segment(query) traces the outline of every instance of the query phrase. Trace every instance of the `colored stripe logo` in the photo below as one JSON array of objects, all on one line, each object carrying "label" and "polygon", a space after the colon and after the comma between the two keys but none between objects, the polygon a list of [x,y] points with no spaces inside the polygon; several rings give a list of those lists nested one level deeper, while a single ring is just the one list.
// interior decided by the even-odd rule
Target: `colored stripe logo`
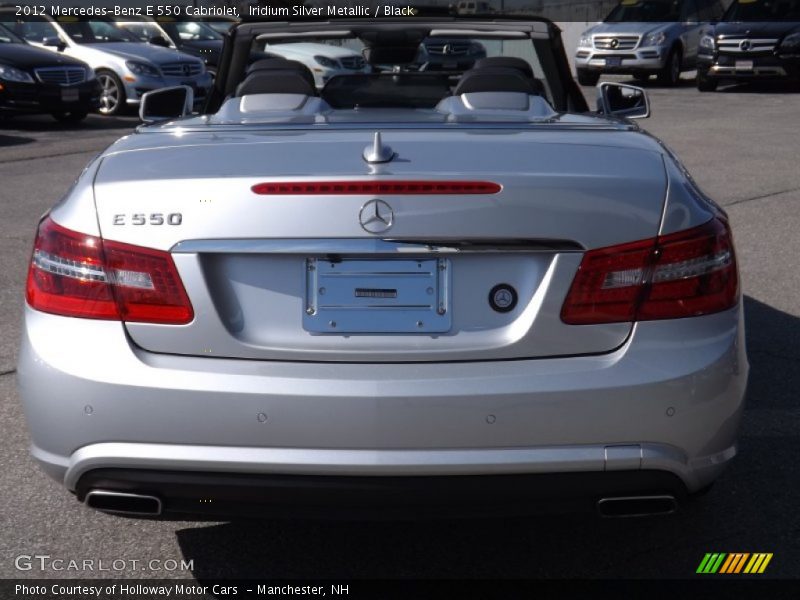
[{"label": "colored stripe logo", "polygon": [[699,574],[762,574],[766,569],[773,556],[773,553],[706,553],[696,571]]}]

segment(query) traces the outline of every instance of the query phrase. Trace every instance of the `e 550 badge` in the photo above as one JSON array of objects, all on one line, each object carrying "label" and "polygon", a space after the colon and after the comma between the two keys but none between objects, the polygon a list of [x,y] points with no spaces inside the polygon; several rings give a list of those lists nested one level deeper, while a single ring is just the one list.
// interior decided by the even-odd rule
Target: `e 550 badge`
[{"label": "e 550 badge", "polygon": [[135,213],[131,214],[114,214],[112,224],[118,226],[130,225],[139,226],[149,225],[156,226],[168,225],[173,226],[178,226],[182,224],[182,213],[170,213],[165,215],[164,213],[153,213],[149,214],[141,213]]}]

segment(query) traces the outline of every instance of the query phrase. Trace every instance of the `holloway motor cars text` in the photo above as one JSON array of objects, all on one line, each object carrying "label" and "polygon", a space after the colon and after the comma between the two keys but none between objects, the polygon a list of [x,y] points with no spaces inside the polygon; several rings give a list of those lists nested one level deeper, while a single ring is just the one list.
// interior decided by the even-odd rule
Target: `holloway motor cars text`
[{"label": "holloway motor cars text", "polygon": [[15,596],[47,596],[94,597],[149,596],[161,598],[170,597],[200,596],[210,594],[217,596],[236,596],[240,591],[258,595],[277,596],[307,596],[311,595],[326,596],[329,590],[333,596],[345,596],[349,594],[349,586],[340,584],[320,585],[295,585],[291,584],[273,585],[252,585],[248,587],[233,585],[203,585],[174,583],[169,585],[128,584],[92,585],[69,585],[65,584],[35,585],[15,584]]}]

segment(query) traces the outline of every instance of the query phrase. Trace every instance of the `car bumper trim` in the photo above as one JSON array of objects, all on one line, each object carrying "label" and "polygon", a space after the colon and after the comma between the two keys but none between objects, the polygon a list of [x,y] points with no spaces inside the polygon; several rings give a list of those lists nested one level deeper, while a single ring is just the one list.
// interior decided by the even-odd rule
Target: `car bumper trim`
[{"label": "car bumper trim", "polygon": [[716,476],[737,451],[733,446],[715,454],[690,461],[679,449],[660,444],[561,446],[525,448],[411,450],[264,448],[132,443],[100,443],[87,446],[75,451],[66,463],[33,446],[32,455],[49,469],[64,467],[64,485],[74,491],[83,476],[96,469],[152,469],[168,471],[208,471],[230,473],[306,475],[311,476],[406,476],[479,475],[656,470],[674,473],[692,489],[702,487],[707,480]]}]

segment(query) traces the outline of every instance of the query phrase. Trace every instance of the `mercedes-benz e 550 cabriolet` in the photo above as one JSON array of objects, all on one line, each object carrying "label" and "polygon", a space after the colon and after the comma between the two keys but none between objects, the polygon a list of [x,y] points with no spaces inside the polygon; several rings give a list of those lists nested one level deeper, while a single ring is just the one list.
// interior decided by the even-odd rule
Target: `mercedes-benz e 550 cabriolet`
[{"label": "mercedes-benz e 550 cabriolet", "polygon": [[[275,515],[288,511],[377,513],[528,512],[549,507],[598,509],[603,515],[662,514],[710,485],[734,456],[748,372],[736,255],[728,217],[696,184],[672,152],[633,121],[650,113],[645,91],[621,84],[601,84],[597,112],[591,112],[570,72],[558,29],[546,20],[419,18],[243,23],[232,29],[204,114],[192,116],[190,87],[150,92],[139,109],[147,124],[116,142],[88,165],[72,188],[39,223],[29,269],[18,379],[36,461],[81,501],[96,509],[132,515]],[[322,86],[304,63],[276,57],[252,61],[253,48],[302,40],[357,49],[369,65],[395,65],[386,72],[336,74]],[[459,76],[415,70],[420,43],[439,37],[481,43],[488,55]]]}]

